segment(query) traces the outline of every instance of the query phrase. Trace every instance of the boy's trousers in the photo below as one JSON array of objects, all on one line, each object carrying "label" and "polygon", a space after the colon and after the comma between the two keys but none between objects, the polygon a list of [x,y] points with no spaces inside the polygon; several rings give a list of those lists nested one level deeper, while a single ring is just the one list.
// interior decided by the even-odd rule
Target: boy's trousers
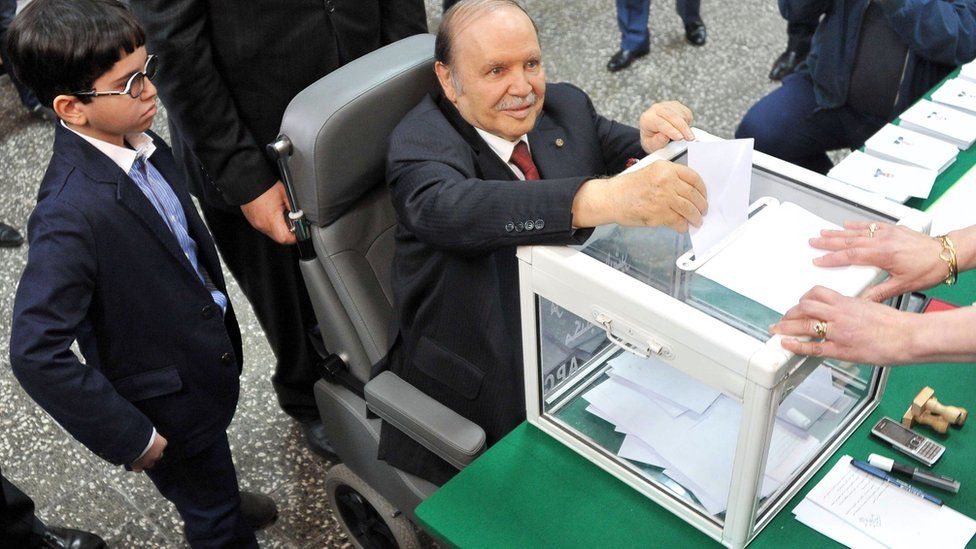
[{"label": "boy's trousers", "polygon": [[224,433],[214,444],[196,454],[187,457],[167,454],[146,472],[163,496],[174,504],[184,521],[186,538],[193,549],[240,548],[258,548],[254,534],[241,512],[240,493],[227,437]]}]

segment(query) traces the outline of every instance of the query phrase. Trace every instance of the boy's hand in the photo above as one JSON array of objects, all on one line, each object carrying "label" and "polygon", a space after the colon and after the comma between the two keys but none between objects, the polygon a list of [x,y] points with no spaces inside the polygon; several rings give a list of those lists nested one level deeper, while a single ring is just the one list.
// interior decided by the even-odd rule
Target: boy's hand
[{"label": "boy's hand", "polygon": [[163,455],[163,451],[166,447],[168,442],[162,435],[157,432],[156,437],[152,445],[146,453],[138,460],[132,463],[131,468],[133,472],[141,472],[146,469],[151,469]]},{"label": "boy's hand", "polygon": [[279,181],[262,194],[250,202],[239,206],[248,221],[253,227],[263,233],[276,242],[284,245],[295,244],[296,240],[286,220],[284,211],[290,210],[283,182]]}]

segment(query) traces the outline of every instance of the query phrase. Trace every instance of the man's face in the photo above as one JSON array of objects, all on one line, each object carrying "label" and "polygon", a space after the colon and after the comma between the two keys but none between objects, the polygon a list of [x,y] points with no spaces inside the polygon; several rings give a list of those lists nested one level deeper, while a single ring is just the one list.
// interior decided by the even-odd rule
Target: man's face
[{"label": "man's face", "polygon": [[[545,77],[537,35],[530,20],[522,11],[515,8],[503,8],[479,17],[459,30],[455,36],[452,67],[437,64],[437,73],[446,95],[454,104],[466,121],[476,127],[513,142],[532,129],[542,108],[545,90]],[[455,71],[453,80],[450,71]]]}]

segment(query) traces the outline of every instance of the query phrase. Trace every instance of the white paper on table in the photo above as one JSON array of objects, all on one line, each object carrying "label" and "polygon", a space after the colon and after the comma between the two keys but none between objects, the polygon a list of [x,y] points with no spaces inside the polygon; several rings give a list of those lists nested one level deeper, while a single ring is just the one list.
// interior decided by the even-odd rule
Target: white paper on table
[{"label": "white paper on table", "polygon": [[850,456],[843,456],[828,473],[807,495],[806,499],[832,513],[884,545],[895,547],[964,547],[976,532],[976,521],[944,505],[939,506],[852,466]]},{"label": "white paper on table", "polygon": [[938,138],[946,140],[961,149],[966,149],[976,141],[976,116],[954,108],[922,99],[900,115],[900,125]]},{"label": "white paper on table", "polygon": [[933,101],[964,110],[971,113],[976,112],[976,83],[967,79],[961,78],[955,78],[947,81],[934,91],[931,96]]},{"label": "white paper on table", "polygon": [[794,509],[793,513],[797,520],[831,539],[848,547],[859,549],[886,549],[884,545],[878,542],[856,527],[850,524],[828,511],[804,498]]},{"label": "white paper on table", "polygon": [[814,258],[824,255],[823,251],[810,247],[808,239],[819,236],[821,229],[839,229],[840,227],[792,203],[785,202],[773,207],[768,207],[753,216],[738,236],[715,256],[698,268],[696,272],[739,294],[782,314],[798,302],[801,296],[816,285],[821,285],[848,296],[857,295],[880,275],[880,270],[872,267],[858,266],[827,268],[815,266],[812,262]]},{"label": "white paper on table", "polygon": [[954,145],[936,138],[892,124],[887,124],[865,142],[865,152],[876,157],[896,162],[907,163],[941,172],[953,163],[957,157],[959,151]]},{"label": "white paper on table", "polygon": [[754,138],[708,142],[692,142],[688,144],[688,166],[694,170],[701,176],[707,191],[708,211],[700,228],[690,227],[689,232],[695,254],[700,257],[748,219],[749,196],[751,188],[752,158]]},{"label": "white paper on table", "polygon": [[932,224],[930,234],[935,235],[940,235],[976,224],[976,217],[973,207],[976,202],[976,166],[965,174],[925,211],[932,215]]},{"label": "white paper on table", "polygon": [[938,174],[935,170],[886,160],[858,151],[854,151],[828,172],[827,176],[855,186],[900,201],[907,196],[927,198]]},{"label": "white paper on table", "polygon": [[836,410],[836,404],[843,395],[843,390],[834,386],[830,366],[822,365],[816,368],[795,390],[782,401],[777,412],[777,417],[786,422],[806,431],[824,415],[829,410]]},{"label": "white paper on table", "polygon": [[976,81],[976,61],[975,61],[964,64],[961,67],[959,76],[968,80]]},{"label": "white paper on table", "polygon": [[642,358],[628,352],[624,353],[608,362],[612,368],[611,375],[618,376],[631,382],[646,390],[655,396],[670,402],[682,409],[690,410],[700,415],[718,398],[721,392],[654,357]]}]

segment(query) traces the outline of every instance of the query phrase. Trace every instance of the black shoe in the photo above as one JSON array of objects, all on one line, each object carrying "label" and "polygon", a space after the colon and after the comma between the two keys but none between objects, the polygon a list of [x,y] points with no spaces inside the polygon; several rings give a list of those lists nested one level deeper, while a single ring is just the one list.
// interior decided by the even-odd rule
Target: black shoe
[{"label": "black shoe", "polygon": [[103,539],[96,535],[91,533],[67,528],[49,527],[43,535],[40,547],[47,549],[104,549],[106,545]]},{"label": "black shoe", "polygon": [[266,495],[253,492],[240,491],[241,503],[241,511],[246,521],[253,530],[259,530],[269,525],[275,521],[278,515],[278,511],[275,503],[273,499]]},{"label": "black shoe", "polygon": [[4,223],[0,222],[0,247],[17,247],[21,245],[24,240],[21,234],[14,228]]},{"label": "black shoe", "polygon": [[649,52],[649,45],[633,50],[628,50],[622,48],[611,57],[607,65],[607,69],[611,72],[616,72],[628,67],[631,64],[638,58],[647,55]]},{"label": "black shoe", "polygon": [[806,57],[801,55],[796,50],[786,50],[775,61],[769,74],[769,79],[775,81],[779,81],[795,71],[797,67]]},{"label": "black shoe", "polygon": [[703,21],[700,20],[685,24],[685,36],[687,41],[694,46],[701,46],[705,44],[707,39],[707,34],[706,27]]},{"label": "black shoe", "polygon": [[318,455],[330,461],[336,462],[341,461],[326,434],[324,426],[321,421],[317,420],[302,421],[302,427],[304,431],[307,443],[310,449]]},{"label": "black shoe", "polygon": [[33,118],[53,123],[57,123],[58,118],[55,112],[50,108],[49,108],[39,104],[30,109],[30,114]]}]

